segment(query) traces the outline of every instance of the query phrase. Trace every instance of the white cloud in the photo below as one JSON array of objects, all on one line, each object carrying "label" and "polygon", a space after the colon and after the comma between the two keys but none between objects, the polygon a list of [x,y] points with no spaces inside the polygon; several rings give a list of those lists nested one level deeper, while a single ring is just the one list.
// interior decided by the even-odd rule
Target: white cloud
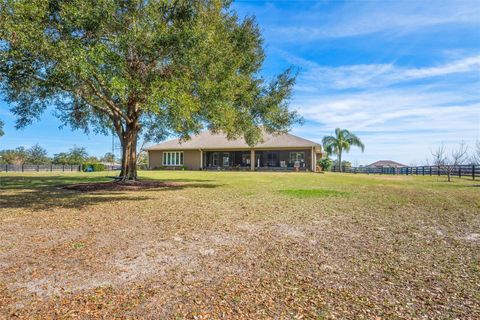
[{"label": "white cloud", "polygon": [[[287,18],[294,23],[289,26],[284,26],[283,20],[269,21],[269,26],[266,30],[269,39],[285,41],[306,42],[322,39],[350,37],[382,32],[391,36],[409,33],[431,27],[453,24],[479,24],[480,7],[477,1],[411,1],[407,2],[401,1],[360,1],[350,2],[332,11],[323,10],[323,5],[319,4],[315,10],[303,11],[302,14],[286,12],[277,12],[276,16]],[[271,5],[265,8],[265,16],[275,10]]]},{"label": "white cloud", "polygon": [[[358,151],[353,150],[349,158],[358,160],[361,165],[380,159],[390,158],[409,164],[413,161],[421,164],[430,154],[430,149],[443,141],[450,145],[463,140],[472,145],[480,136],[480,56],[472,56],[450,61],[440,65],[417,68],[398,67],[393,64],[385,65],[360,65],[333,67],[319,66],[307,61],[303,61],[304,73],[299,80],[299,86],[292,106],[309,121],[305,127],[296,129],[296,132],[319,142],[324,135],[331,134],[336,127],[346,128],[359,134],[367,146],[366,152],[362,154]],[[411,80],[422,80],[421,84],[412,85]],[[459,77],[456,82],[451,79]]]},{"label": "white cloud", "polygon": [[480,80],[480,55],[466,57],[443,64],[429,67],[415,68],[398,67],[392,64],[374,64],[350,65],[335,67],[317,65],[312,62],[297,58],[283,52],[282,55],[286,60],[299,66],[306,70],[301,74],[297,90],[314,91],[315,86],[319,88],[339,89],[358,88],[384,87],[389,85],[449,75],[470,73],[475,79]]}]

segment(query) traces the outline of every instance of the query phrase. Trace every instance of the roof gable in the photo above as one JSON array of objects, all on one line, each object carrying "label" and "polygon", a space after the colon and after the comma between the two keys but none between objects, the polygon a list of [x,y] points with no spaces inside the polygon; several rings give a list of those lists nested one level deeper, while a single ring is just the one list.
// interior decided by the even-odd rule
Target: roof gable
[{"label": "roof gable", "polygon": [[[248,149],[252,148],[246,143],[243,138],[232,140],[228,140],[224,134],[213,134],[209,131],[204,131],[199,134],[191,137],[191,140],[181,142],[180,139],[172,139],[146,148],[146,150],[174,150],[209,149],[231,149],[235,148],[242,149]],[[288,133],[275,135],[264,132],[262,141],[253,147],[254,148],[286,148],[290,147],[294,148],[303,147],[320,147],[320,144],[314,142]]]},{"label": "roof gable", "polygon": [[366,166],[368,167],[406,167],[406,165],[390,160],[380,160],[368,165]]}]

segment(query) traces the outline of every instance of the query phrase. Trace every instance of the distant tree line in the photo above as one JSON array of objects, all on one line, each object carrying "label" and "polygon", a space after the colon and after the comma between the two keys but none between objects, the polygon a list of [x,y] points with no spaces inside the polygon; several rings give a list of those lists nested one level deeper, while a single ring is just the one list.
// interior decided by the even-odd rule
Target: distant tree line
[{"label": "distant tree line", "polygon": [[53,157],[49,157],[46,149],[37,144],[36,144],[29,148],[19,147],[14,149],[0,150],[0,164],[14,164],[18,165],[27,164],[42,165],[47,164],[70,165],[78,165],[86,162],[93,163],[97,163],[101,162],[108,163],[114,163],[116,159],[114,154],[108,151],[104,156],[99,158],[94,156],[90,156],[84,147],[79,147],[75,145],[66,152],[55,153]]}]

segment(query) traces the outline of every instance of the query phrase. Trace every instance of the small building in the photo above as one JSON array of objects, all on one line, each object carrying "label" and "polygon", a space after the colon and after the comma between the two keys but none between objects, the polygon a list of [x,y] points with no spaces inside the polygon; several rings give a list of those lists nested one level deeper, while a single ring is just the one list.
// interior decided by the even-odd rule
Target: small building
[{"label": "small building", "polygon": [[380,160],[366,166],[368,168],[398,168],[407,167],[406,165],[390,160]]},{"label": "small building", "polygon": [[145,149],[148,153],[148,165],[150,169],[170,169],[185,168],[191,170],[227,170],[290,171],[298,170],[303,171],[315,171],[317,159],[321,158],[321,145],[317,143],[288,133],[275,135],[264,132],[261,142],[253,147],[249,146],[243,139],[228,140],[224,134],[214,134],[209,131],[204,131],[186,141],[175,139],[154,145]]}]

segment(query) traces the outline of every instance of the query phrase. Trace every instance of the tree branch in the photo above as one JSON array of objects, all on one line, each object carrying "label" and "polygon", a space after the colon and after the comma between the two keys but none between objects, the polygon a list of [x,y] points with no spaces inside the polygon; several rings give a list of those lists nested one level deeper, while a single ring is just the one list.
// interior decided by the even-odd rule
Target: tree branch
[{"label": "tree branch", "polygon": [[131,122],[131,119],[126,115],[116,106],[114,102],[109,99],[99,92],[97,88],[89,81],[85,79],[83,79],[83,80],[92,91],[92,93],[108,105],[109,108],[120,117],[122,118],[129,123]]}]

